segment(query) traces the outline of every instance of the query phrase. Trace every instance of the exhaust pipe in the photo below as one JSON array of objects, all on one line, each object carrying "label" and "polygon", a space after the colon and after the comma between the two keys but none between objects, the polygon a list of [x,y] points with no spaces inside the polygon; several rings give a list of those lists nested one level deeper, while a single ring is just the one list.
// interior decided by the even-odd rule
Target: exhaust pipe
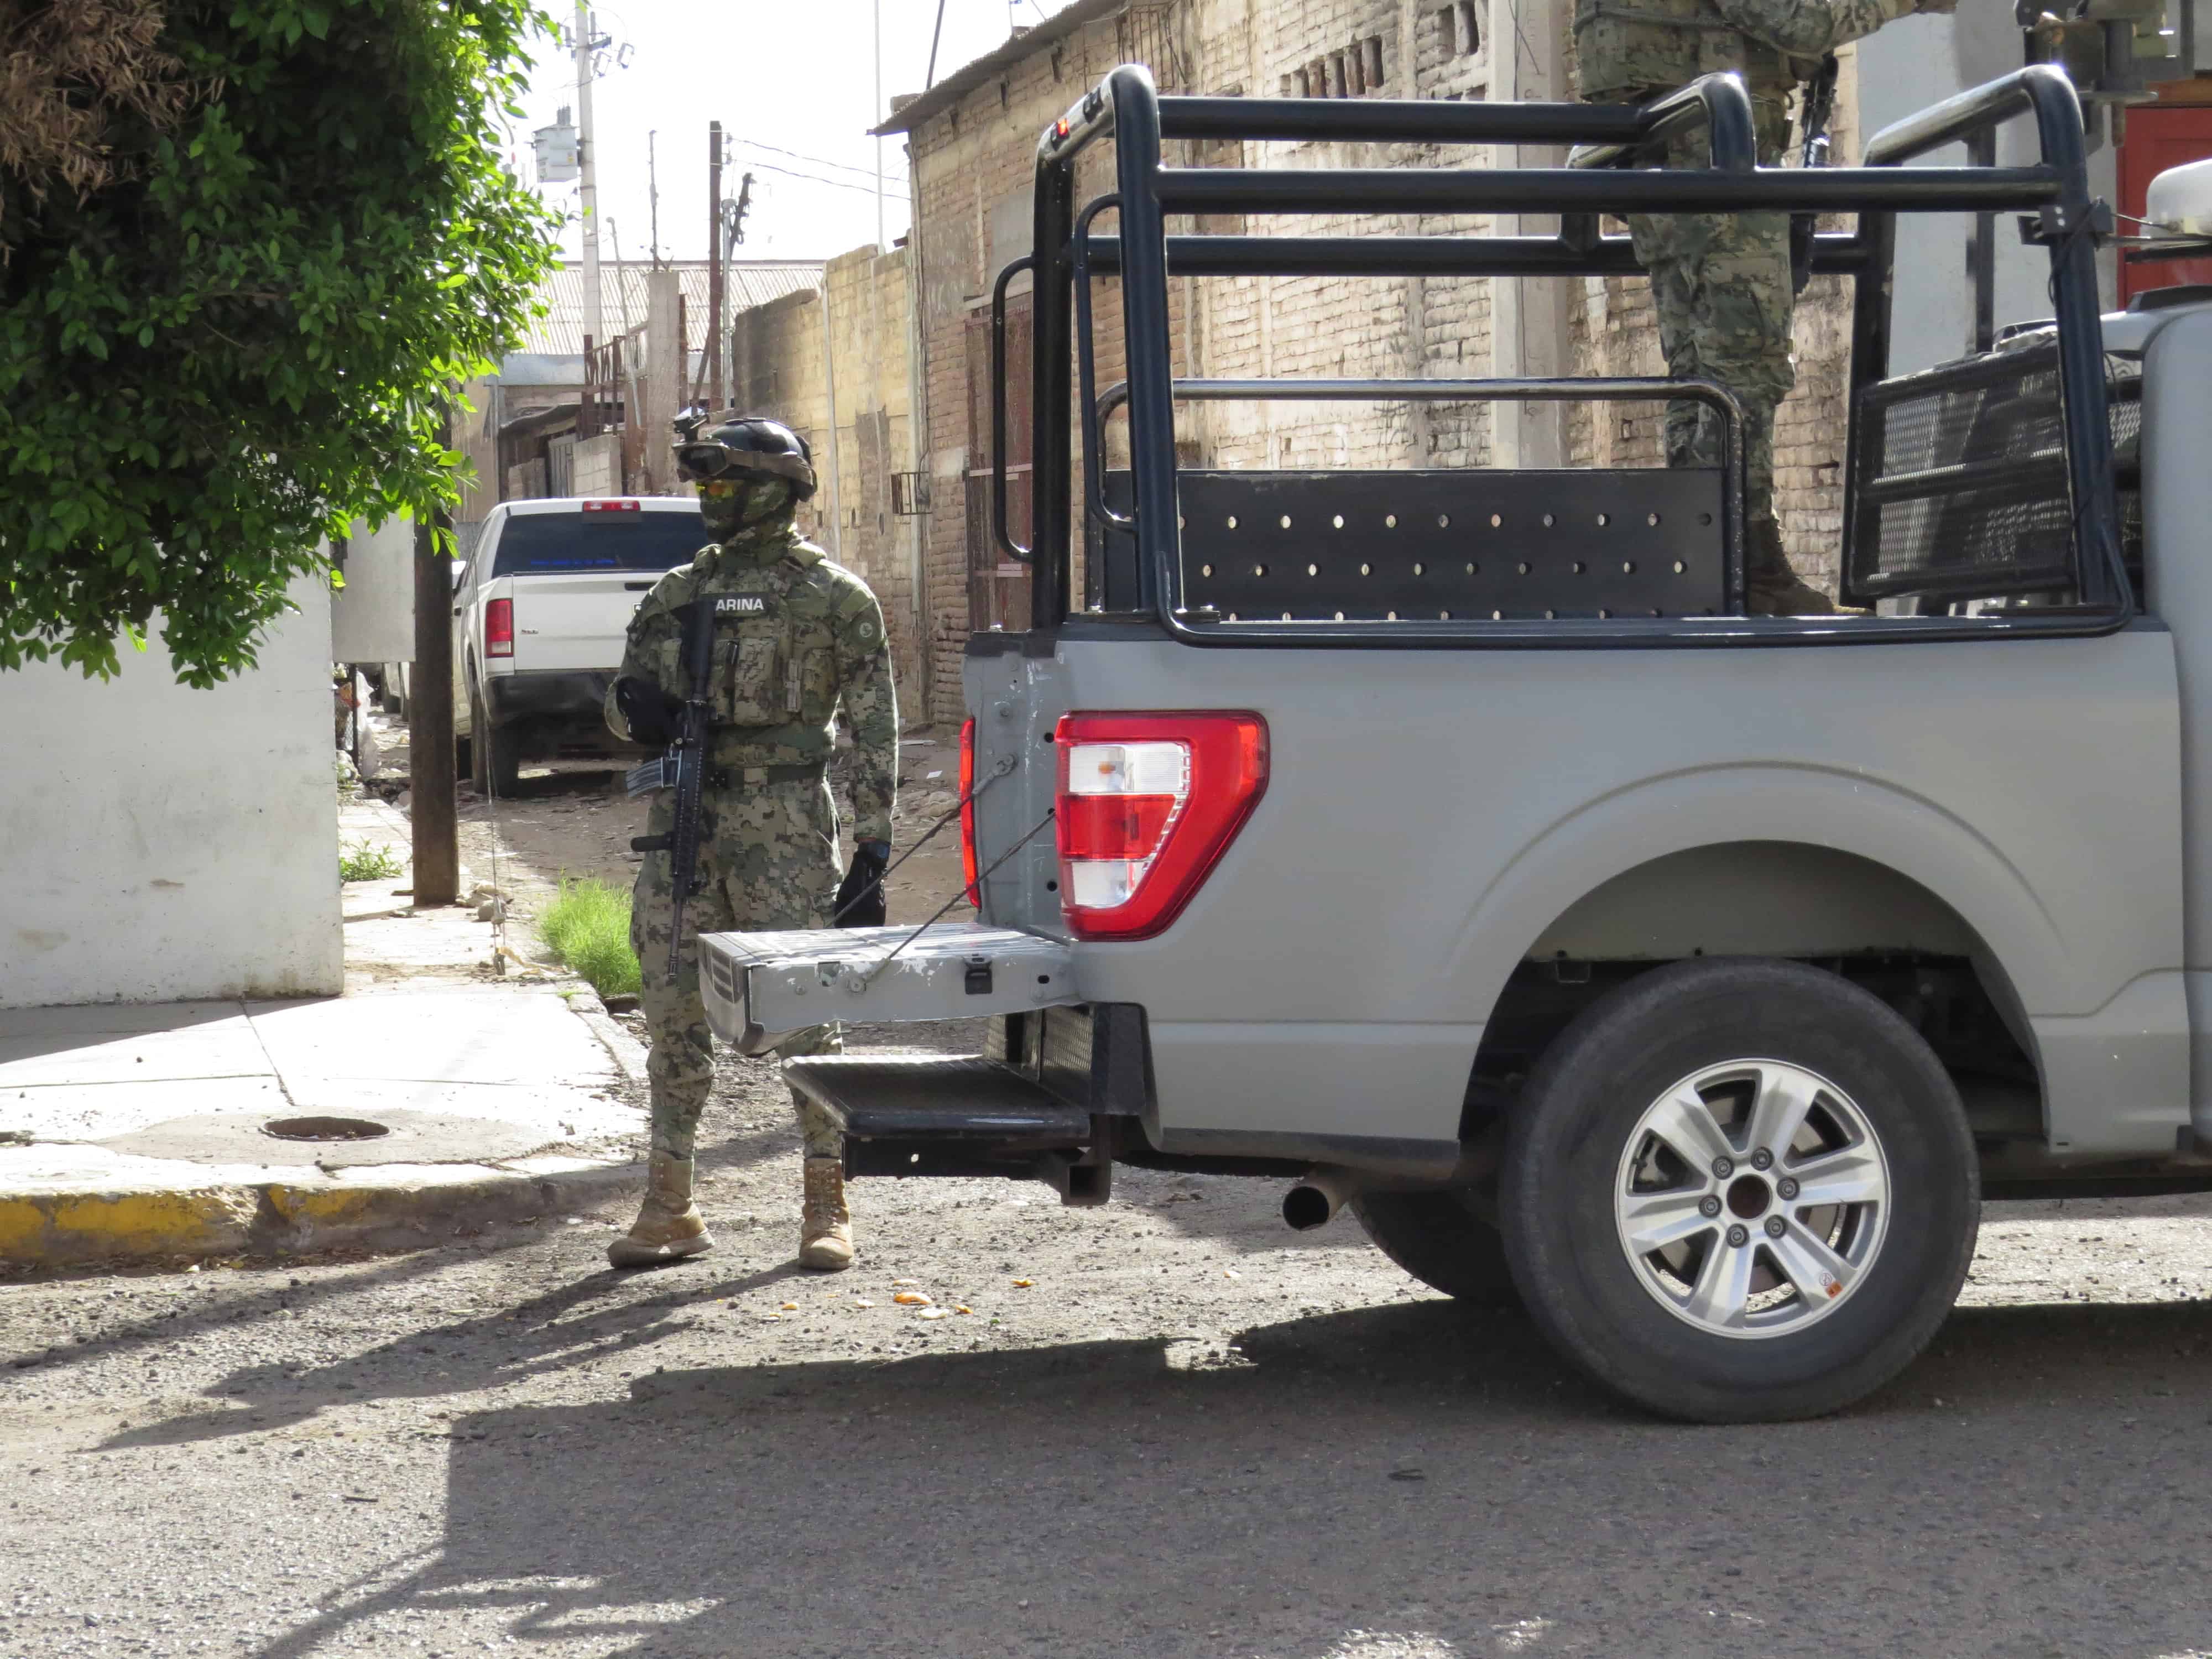
[{"label": "exhaust pipe", "polygon": [[1312,1170],[1305,1178],[1287,1190],[1282,1203],[1282,1214],[1286,1224],[1295,1231],[1309,1231],[1326,1225],[1358,1191],[1357,1173],[1348,1169],[1323,1166]]},{"label": "exhaust pipe", "polygon": [[1327,1224],[1338,1212],[1362,1192],[1439,1190],[1481,1186],[1496,1174],[1502,1140],[1501,1124],[1462,1147],[1458,1164],[1445,1176],[1420,1178],[1344,1166],[1318,1165],[1285,1194],[1281,1207],[1285,1221],[1295,1231],[1310,1231]]}]

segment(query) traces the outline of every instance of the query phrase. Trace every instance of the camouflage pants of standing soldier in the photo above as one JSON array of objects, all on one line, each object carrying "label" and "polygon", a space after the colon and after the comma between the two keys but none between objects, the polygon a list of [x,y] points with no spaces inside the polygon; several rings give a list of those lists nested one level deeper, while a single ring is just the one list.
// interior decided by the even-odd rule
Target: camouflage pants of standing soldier
[{"label": "camouflage pants of standing soldier", "polygon": [[[678,974],[671,982],[666,956],[674,919],[668,855],[647,853],[635,886],[631,938],[641,969],[641,1001],[650,1034],[649,1074],[653,1147],[688,1161],[693,1157],[696,1132],[714,1079],[711,1039],[699,985],[696,937],[701,933],[825,927],[841,874],[837,854],[837,816],[827,782],[818,772],[787,781],[757,768],[752,783],[739,772],[728,789],[708,788],[702,799],[701,887],[686,905]],[[808,1157],[842,1157],[842,1136],[818,1108],[793,1095]],[[842,1050],[837,1027],[830,1024],[799,1033],[778,1049],[785,1056]],[[647,834],[666,832],[672,803],[664,793],[652,809]]]},{"label": "camouflage pants of standing soldier", "polygon": [[[1670,376],[1715,380],[1737,393],[1746,412],[1746,524],[1773,518],[1773,433],[1776,411],[1794,385],[1790,337],[1795,301],[1790,258],[1790,216],[1783,211],[1744,213],[1632,215],[1626,216],[1634,250],[1650,276],[1663,352]],[[1668,404],[1665,447],[1670,467],[1723,465],[1723,428],[1717,410],[1680,399]],[[1778,97],[1753,98],[1760,166],[1779,166],[1790,135],[1785,107]],[[1697,168],[1707,165],[1705,136],[1701,133],[1674,141],[1667,155],[1669,166]]]}]

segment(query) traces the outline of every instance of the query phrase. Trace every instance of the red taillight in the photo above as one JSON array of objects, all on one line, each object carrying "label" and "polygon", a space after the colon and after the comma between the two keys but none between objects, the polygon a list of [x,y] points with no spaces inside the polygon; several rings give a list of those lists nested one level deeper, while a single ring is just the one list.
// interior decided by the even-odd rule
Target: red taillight
[{"label": "red taillight", "polygon": [[975,814],[971,795],[974,786],[975,723],[972,719],[964,721],[961,731],[957,775],[960,802],[960,835],[966,902],[980,909],[980,898]]},{"label": "red taillight", "polygon": [[489,657],[511,657],[514,653],[513,605],[511,599],[497,599],[487,602],[484,618],[484,653]]},{"label": "red taillight", "polygon": [[641,502],[635,499],[608,499],[605,500],[586,500],[580,502],[580,510],[584,512],[641,512]]},{"label": "red taillight", "polygon": [[1056,726],[1060,778],[1055,809],[1063,908],[1074,937],[1089,940],[1151,938],[1170,925],[1204,882],[1265,791],[1268,760],[1267,724],[1257,714],[1227,712],[1072,714]]}]

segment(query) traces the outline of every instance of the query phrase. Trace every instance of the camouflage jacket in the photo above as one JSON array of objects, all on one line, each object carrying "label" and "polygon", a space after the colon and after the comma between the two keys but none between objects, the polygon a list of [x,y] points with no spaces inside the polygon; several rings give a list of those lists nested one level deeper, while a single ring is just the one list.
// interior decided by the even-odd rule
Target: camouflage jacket
[{"label": "camouflage jacket", "polygon": [[1577,0],[1575,34],[1581,94],[1587,100],[1637,100],[1711,72],[1737,70],[1753,94],[1777,97],[1810,76],[1820,57],[1917,9],[1913,0]]},{"label": "camouflage jacket", "polygon": [[[835,744],[835,715],[841,703],[853,730],[856,762],[852,778],[856,840],[889,840],[896,787],[897,714],[887,641],[880,605],[865,582],[799,536],[787,522],[703,549],[691,564],[668,571],[641,603],[629,625],[621,674],[655,683],[673,697],[685,696],[678,608],[697,598],[730,600],[717,617],[711,695],[714,727],[710,764],[733,775],[750,769],[825,763]],[[626,740],[630,735],[610,689],[605,709],[609,727]]]}]

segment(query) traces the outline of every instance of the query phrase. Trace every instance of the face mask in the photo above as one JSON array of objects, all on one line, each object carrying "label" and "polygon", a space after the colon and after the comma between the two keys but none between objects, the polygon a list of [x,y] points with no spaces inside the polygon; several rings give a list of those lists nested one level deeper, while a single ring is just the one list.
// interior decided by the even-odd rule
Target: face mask
[{"label": "face mask", "polygon": [[791,486],[781,480],[744,478],[716,481],[701,487],[701,507],[705,525],[718,541],[727,540],[740,531],[763,524],[786,511],[791,501]]}]

